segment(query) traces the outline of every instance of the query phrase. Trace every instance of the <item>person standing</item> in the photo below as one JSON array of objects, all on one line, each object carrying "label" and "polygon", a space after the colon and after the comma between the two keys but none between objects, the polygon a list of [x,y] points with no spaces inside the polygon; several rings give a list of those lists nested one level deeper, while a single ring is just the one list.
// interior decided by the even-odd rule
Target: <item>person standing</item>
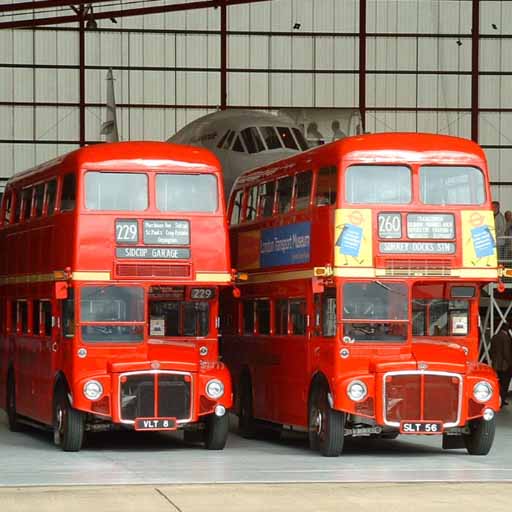
[{"label": "person standing", "polygon": [[500,385],[501,406],[508,405],[506,399],[512,375],[512,342],[511,327],[508,323],[504,322],[498,332],[491,338],[490,347],[490,354],[492,362],[492,366],[497,373]]},{"label": "person standing", "polygon": [[497,246],[498,254],[498,260],[503,260],[504,258],[505,239],[503,238],[506,234],[506,224],[505,219],[503,215],[500,211],[500,203],[497,201],[493,201],[492,206],[494,214],[495,226],[495,230]]}]

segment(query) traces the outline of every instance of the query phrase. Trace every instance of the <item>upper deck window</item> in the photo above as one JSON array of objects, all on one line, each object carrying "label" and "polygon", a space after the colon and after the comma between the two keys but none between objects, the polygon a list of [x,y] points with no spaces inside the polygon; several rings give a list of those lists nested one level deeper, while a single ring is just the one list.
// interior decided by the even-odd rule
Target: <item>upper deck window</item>
[{"label": "upper deck window", "polygon": [[272,216],[273,211],[274,199],[275,186],[275,182],[271,181],[260,185],[259,193],[260,195],[260,204],[259,208],[261,217],[268,217]]},{"label": "upper deck window", "polygon": [[289,176],[278,180],[277,191],[278,213],[284,213],[288,212],[291,208],[291,203],[293,187],[293,176]]},{"label": "upper deck window", "polygon": [[254,185],[249,191],[248,196],[246,213],[245,217],[247,221],[254,220],[257,214],[258,200],[258,191],[259,189],[257,185]]},{"label": "upper deck window", "polygon": [[250,127],[241,131],[241,135],[247,149],[250,154],[259,152],[264,151],[265,148],[258,131],[255,127]]},{"label": "upper deck window", "polygon": [[97,172],[88,172],[85,176],[85,207],[91,210],[114,211],[140,211],[145,210],[148,206],[148,178],[146,174],[138,173],[119,173]]},{"label": "upper deck window", "polygon": [[243,190],[238,190],[235,195],[232,212],[231,215],[231,222],[230,220],[231,225],[239,224],[239,223],[241,219],[241,212],[243,196]]},{"label": "upper deck window", "polygon": [[336,202],[337,178],[337,168],[334,166],[321,168],[318,174],[316,196],[316,205],[321,206],[335,204]]},{"label": "upper deck window", "polygon": [[34,198],[35,204],[35,215],[36,217],[40,217],[42,215],[43,211],[44,189],[44,183],[40,183],[42,184],[38,184],[35,188]]},{"label": "upper deck window", "polygon": [[57,183],[56,179],[53,179],[47,183],[46,191],[46,195],[47,213],[50,216],[54,214],[56,201]]},{"label": "upper deck window", "polygon": [[66,174],[63,179],[60,211],[70,211],[74,210],[76,202],[76,178],[75,174]]},{"label": "upper deck window", "polygon": [[274,127],[270,126],[259,127],[262,134],[266,144],[269,150],[275,149],[282,148],[282,145],[276,131]]},{"label": "upper deck window", "polygon": [[424,166],[420,168],[420,193],[421,201],[425,204],[439,205],[462,204],[471,204],[478,205],[484,203],[485,199],[485,192],[484,179],[481,170],[475,167],[457,166]]},{"label": "upper deck window", "polygon": [[12,191],[10,191],[6,193],[6,194],[4,202],[4,216],[3,220],[5,224],[9,224],[11,219],[12,209],[13,194]]},{"label": "upper deck window", "polygon": [[302,173],[301,173],[296,176],[296,195],[295,210],[301,210],[305,209],[309,207],[310,201],[312,182],[312,171],[307,171]]},{"label": "upper deck window", "polygon": [[32,188],[27,189],[23,190],[23,217],[26,222],[30,217],[32,204]]},{"label": "upper deck window", "polygon": [[347,168],[346,175],[345,194],[347,202],[357,204],[405,204],[410,203],[412,196],[411,171],[408,166],[380,165],[354,165]]},{"label": "upper deck window", "polygon": [[214,175],[206,174],[158,174],[156,178],[156,190],[157,208],[161,211],[200,212],[215,212],[218,207],[218,199],[217,180]]}]

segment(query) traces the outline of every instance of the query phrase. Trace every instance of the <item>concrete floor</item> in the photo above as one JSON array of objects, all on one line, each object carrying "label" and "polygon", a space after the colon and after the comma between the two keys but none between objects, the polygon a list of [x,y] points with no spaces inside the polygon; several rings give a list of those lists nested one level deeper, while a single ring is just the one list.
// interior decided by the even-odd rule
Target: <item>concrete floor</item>
[{"label": "concrete floor", "polygon": [[330,484],[245,484],[166,486],[89,487],[41,488],[0,488],[0,509],[4,512],[89,512],[93,510],[100,512],[146,512],[200,512],[211,511],[234,512],[281,512],[285,511],[302,512],[339,512],[343,510],[356,510],[360,512],[378,512],[382,511],[403,512],[465,512],[478,509],[495,512],[509,511],[512,498],[512,484],[427,484]]},{"label": "concrete floor", "polygon": [[155,485],[229,483],[340,482],[485,482],[512,481],[512,404],[498,415],[498,429],[494,446],[490,454],[484,457],[469,456],[464,450],[441,450],[441,439],[436,436],[402,436],[395,440],[375,440],[361,439],[348,441],[344,455],[338,458],[325,458],[309,450],[304,436],[286,436],[283,441],[245,440],[232,432],[225,450],[221,452],[209,452],[198,446],[185,444],[178,436],[169,434],[117,433],[91,434],[82,452],[64,453],[54,448],[50,434],[29,428],[23,433],[8,432],[4,414],[0,419],[0,486],[40,486],[148,484]]}]

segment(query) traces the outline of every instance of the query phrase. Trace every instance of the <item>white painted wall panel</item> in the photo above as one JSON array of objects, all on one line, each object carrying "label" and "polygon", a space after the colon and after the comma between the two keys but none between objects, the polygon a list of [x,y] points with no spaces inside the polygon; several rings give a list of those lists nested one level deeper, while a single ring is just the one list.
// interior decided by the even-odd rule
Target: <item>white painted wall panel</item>
[{"label": "white painted wall panel", "polygon": [[333,74],[322,73],[315,76],[314,86],[315,88],[315,99],[313,106],[318,107],[328,107],[334,104],[336,96],[343,92],[339,90],[335,93],[336,86],[335,83],[335,75]]},{"label": "white painted wall panel", "polygon": [[57,45],[57,63],[61,65],[76,65],[79,58],[79,44],[78,35],[74,32],[66,32],[62,31],[57,33],[56,43]]},{"label": "white painted wall panel", "polygon": [[314,75],[310,73],[306,74],[301,73],[292,75],[291,92],[292,106],[300,107],[306,105],[313,105],[314,99],[314,89],[313,85],[314,81]]},{"label": "white painted wall panel", "polygon": [[292,13],[293,9],[293,0],[281,0],[277,2],[273,1],[271,3],[271,14],[270,23],[271,21],[270,30],[273,31],[290,31],[294,22]]},{"label": "white painted wall panel", "polygon": [[250,93],[249,88],[251,81],[247,79],[247,75],[243,73],[230,73],[228,83],[228,95],[230,99],[230,105],[236,106],[245,105],[249,104]]},{"label": "white painted wall panel", "polygon": [[292,88],[291,85],[291,75],[282,73],[274,73],[271,75],[270,92],[269,100],[270,105],[283,106],[292,106],[291,99]]},{"label": "white painted wall panel", "polygon": [[[12,62],[19,64],[32,64],[34,59],[34,43],[33,34],[29,31],[13,31],[13,53]],[[55,52],[49,52],[48,58],[55,58]],[[40,49],[40,43],[35,47]],[[54,45],[49,48],[54,48]]]},{"label": "white painted wall panel", "polygon": [[246,68],[253,64],[250,63],[250,55],[251,57],[250,46],[251,42],[248,36],[242,35],[244,36],[233,36],[229,38],[228,51],[228,60],[230,68]]},{"label": "white painted wall panel", "polygon": [[14,155],[14,148],[12,144],[0,143],[0,177],[10,177],[14,174],[15,170]]},{"label": "white painted wall panel", "polygon": [[346,75],[340,74],[334,76],[334,96],[333,103],[334,107],[353,108],[353,106],[358,104],[358,97],[359,79],[357,75]]},{"label": "white painted wall panel", "polygon": [[13,101],[27,102],[32,101],[35,95],[34,86],[34,73],[33,69],[19,68],[12,70],[13,80],[12,78],[13,96]]},{"label": "white painted wall panel", "polygon": [[14,120],[13,115],[14,107],[8,106],[0,106],[0,119],[2,120],[0,123],[0,139],[10,139],[13,137],[14,129]]},{"label": "white painted wall panel", "polygon": [[250,36],[250,58],[249,63],[252,68],[267,69],[269,68],[269,56],[270,38],[267,36]]},{"label": "white painted wall panel", "polygon": [[254,106],[266,106],[270,105],[269,94],[269,78],[268,74],[262,73],[251,73],[248,80],[249,84],[249,90],[250,100],[249,105]]},{"label": "white painted wall panel", "polygon": [[0,61],[3,63],[12,63],[13,57],[13,31],[5,30],[0,30]]},{"label": "white painted wall panel", "polygon": [[318,39],[315,44],[312,44],[311,38],[297,38],[292,40],[291,45],[291,50],[292,70],[298,70],[303,69],[310,70],[314,68],[314,48],[318,42]]},{"label": "white painted wall panel", "polygon": [[270,37],[270,50],[271,54],[270,67],[273,69],[291,69],[292,64],[291,53],[291,46],[292,42],[290,38],[286,37]]},{"label": "white painted wall panel", "polygon": [[[296,0],[292,3],[291,12],[291,18],[288,27],[283,30],[293,30],[299,32],[324,31],[332,31],[332,22],[329,24],[329,18],[332,14],[332,4],[331,0],[322,0],[322,5],[319,10],[317,3],[316,5],[308,0]],[[295,23],[300,23],[300,28],[296,30],[293,27]]]},{"label": "white painted wall panel", "polygon": [[[314,56],[315,60],[315,69],[320,70],[331,70],[339,68],[344,68],[345,66],[336,60],[335,53],[334,38],[330,37],[316,37],[314,45],[309,42],[310,46],[315,46],[314,47],[315,52]],[[343,58],[343,53],[341,53],[341,58]]]}]

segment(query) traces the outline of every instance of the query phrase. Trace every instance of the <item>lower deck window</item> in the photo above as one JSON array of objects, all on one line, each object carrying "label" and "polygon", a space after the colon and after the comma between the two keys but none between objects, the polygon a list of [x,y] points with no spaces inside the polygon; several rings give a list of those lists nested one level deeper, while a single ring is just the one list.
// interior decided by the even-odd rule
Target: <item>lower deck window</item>
[{"label": "lower deck window", "polygon": [[209,332],[210,306],[208,302],[198,301],[150,301],[150,336],[189,337],[200,337],[207,336]]}]

